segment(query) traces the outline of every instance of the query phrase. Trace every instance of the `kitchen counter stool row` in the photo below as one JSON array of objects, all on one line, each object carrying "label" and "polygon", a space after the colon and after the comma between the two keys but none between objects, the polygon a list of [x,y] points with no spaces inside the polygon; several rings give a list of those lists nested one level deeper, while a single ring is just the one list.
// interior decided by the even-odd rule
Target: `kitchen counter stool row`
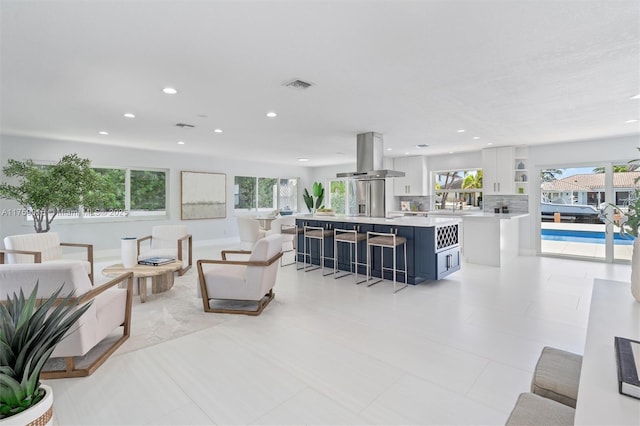
[{"label": "kitchen counter stool row", "polygon": [[[329,222],[323,223],[313,223],[306,221],[302,223],[298,239],[302,237],[302,252],[298,251],[297,255],[298,259],[302,257],[302,267],[306,272],[321,269],[323,276],[333,274],[335,280],[353,274],[356,285],[366,282],[368,287],[383,281],[382,277],[375,281],[370,267],[373,247],[379,247],[379,253],[382,260],[381,264],[384,265],[384,253],[386,248],[391,251],[392,267],[382,267],[384,271],[390,271],[393,276],[394,294],[407,286],[407,278],[406,267],[407,263],[406,246],[406,238],[396,235],[397,230],[388,233],[368,231],[360,233],[360,225],[350,223],[346,224]],[[396,250],[399,246],[403,249],[403,262],[401,271],[396,261]],[[404,281],[400,287],[397,286],[398,271],[402,274]],[[331,245],[330,239],[333,239],[333,250],[327,250],[326,245]],[[325,266],[333,268],[325,274]],[[364,275],[367,277],[359,281],[358,275]],[[364,245],[366,252],[363,257],[362,251]],[[339,274],[338,270],[347,271],[346,273]],[[313,263],[314,258],[318,260],[317,264]]]},{"label": "kitchen counter stool row", "polygon": [[391,280],[394,284],[394,293],[403,289],[408,284],[418,284],[423,281],[440,279],[460,269],[460,260],[458,238],[458,223],[439,226],[419,227],[347,222],[343,223],[333,220],[321,220],[299,219],[296,222],[297,232],[297,257],[298,269],[311,270],[321,269],[324,276],[333,273],[336,279],[352,274],[357,285],[366,281],[368,286],[373,285],[383,280]]}]

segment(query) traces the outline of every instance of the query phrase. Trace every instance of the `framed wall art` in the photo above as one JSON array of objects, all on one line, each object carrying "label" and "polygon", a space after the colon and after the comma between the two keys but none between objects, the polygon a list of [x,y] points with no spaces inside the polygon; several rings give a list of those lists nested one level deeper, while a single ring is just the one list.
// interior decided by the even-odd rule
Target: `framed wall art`
[{"label": "framed wall art", "polygon": [[226,174],[220,173],[181,171],[181,219],[185,220],[226,218]]}]

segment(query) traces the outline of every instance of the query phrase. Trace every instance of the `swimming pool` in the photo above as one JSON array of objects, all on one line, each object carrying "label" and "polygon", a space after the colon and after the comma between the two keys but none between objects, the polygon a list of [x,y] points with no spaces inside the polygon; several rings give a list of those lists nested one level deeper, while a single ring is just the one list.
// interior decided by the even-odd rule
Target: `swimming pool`
[{"label": "swimming pool", "polygon": [[[554,241],[573,242],[597,244],[605,244],[605,233],[596,231],[571,230],[561,229],[541,229],[541,236],[543,240]],[[617,232],[614,236],[614,245],[633,245],[634,240],[633,237],[627,238],[622,238]]]}]

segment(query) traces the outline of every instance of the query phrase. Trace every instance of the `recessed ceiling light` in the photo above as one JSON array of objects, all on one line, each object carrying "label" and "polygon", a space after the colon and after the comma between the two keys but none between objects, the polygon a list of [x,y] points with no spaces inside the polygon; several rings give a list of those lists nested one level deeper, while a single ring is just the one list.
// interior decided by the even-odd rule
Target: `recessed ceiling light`
[{"label": "recessed ceiling light", "polygon": [[636,119],[631,119],[626,121],[625,120],[625,124],[634,123],[639,121]]},{"label": "recessed ceiling light", "polygon": [[99,131],[98,133],[101,135],[108,135],[109,133],[105,131]]},{"label": "recessed ceiling light", "polygon": [[132,113],[125,113],[122,115],[126,118],[135,118],[136,116]]},{"label": "recessed ceiling light", "polygon": [[459,133],[463,133],[467,130],[463,129],[460,129],[456,131]]},{"label": "recessed ceiling light", "polygon": [[223,130],[221,129],[214,129],[214,132],[217,133],[223,133]]},{"label": "recessed ceiling light", "polygon": [[392,148],[386,148],[387,151],[392,151]]},{"label": "recessed ceiling light", "polygon": [[415,148],[426,148],[430,145],[426,144],[419,144],[415,146],[417,147]]},{"label": "recessed ceiling light", "polygon": [[277,116],[277,113],[275,112],[270,112],[266,113],[266,116],[270,118],[273,118]]},{"label": "recessed ceiling light", "polygon": [[405,152],[405,155],[410,155],[410,152]]},{"label": "recessed ceiling light", "polygon": [[640,99],[640,94],[638,94],[636,95],[631,97],[630,99],[635,100]]},{"label": "recessed ceiling light", "polygon": [[298,158],[298,161],[303,162],[309,161],[309,159],[307,158]]},{"label": "recessed ceiling light", "polygon": [[473,140],[477,140],[481,138],[476,136],[472,138]]},{"label": "recessed ceiling light", "polygon": [[487,145],[493,145],[493,143],[492,142],[488,142]]},{"label": "recessed ceiling light", "polygon": [[455,153],[452,151],[447,152],[450,154],[451,154]]},{"label": "recessed ceiling light", "polygon": [[166,94],[172,94],[170,95],[176,94],[178,93],[176,89],[171,87],[164,87],[162,91]]},{"label": "recessed ceiling light", "polygon": [[177,144],[182,145],[186,144],[185,143],[184,141],[178,141]]}]

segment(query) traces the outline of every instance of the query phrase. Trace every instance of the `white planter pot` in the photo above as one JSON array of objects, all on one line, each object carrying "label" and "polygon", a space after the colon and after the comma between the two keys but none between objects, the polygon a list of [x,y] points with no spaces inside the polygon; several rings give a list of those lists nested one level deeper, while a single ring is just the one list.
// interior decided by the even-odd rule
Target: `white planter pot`
[{"label": "white planter pot", "polygon": [[53,425],[53,392],[51,387],[47,385],[41,384],[41,387],[45,389],[45,397],[34,406],[16,415],[0,420],[0,426],[28,426],[32,425],[43,426],[49,426]]},{"label": "white planter pot", "polygon": [[640,302],[640,236],[634,242],[631,263],[632,272],[631,273],[631,291],[636,301]]}]

